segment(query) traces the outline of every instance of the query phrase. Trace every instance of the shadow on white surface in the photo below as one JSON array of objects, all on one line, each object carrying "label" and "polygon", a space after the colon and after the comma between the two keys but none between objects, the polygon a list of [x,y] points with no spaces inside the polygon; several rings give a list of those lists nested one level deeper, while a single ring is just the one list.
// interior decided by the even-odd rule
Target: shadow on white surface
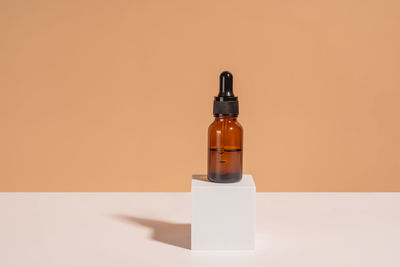
[{"label": "shadow on white surface", "polygon": [[193,174],[192,177],[192,179],[198,180],[202,181],[209,182],[208,177],[207,179],[207,175],[201,174]]},{"label": "shadow on white surface", "polygon": [[151,239],[160,242],[178,247],[179,247],[191,250],[191,224],[180,224],[172,223],[164,221],[131,216],[125,215],[114,215],[113,217],[121,221],[132,224],[147,227],[153,230],[151,237]]}]

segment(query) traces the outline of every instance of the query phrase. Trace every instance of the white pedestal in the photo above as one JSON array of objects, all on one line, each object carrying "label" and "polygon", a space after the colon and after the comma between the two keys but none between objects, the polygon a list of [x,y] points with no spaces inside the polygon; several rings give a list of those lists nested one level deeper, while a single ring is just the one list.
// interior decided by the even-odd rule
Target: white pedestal
[{"label": "white pedestal", "polygon": [[192,191],[192,213],[191,236],[191,250],[250,250],[254,249],[255,238],[256,190],[255,184],[251,175],[243,175],[241,182],[224,184],[222,183],[215,183],[207,181],[205,175],[193,175],[191,193]]}]

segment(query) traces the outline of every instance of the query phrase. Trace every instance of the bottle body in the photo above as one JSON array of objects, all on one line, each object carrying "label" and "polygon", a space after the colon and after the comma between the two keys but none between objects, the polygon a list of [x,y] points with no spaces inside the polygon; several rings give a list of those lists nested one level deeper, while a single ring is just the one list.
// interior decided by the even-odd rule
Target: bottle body
[{"label": "bottle body", "polygon": [[220,183],[230,183],[240,181],[242,177],[243,155],[243,129],[237,120],[236,116],[222,115],[218,115],[208,129],[208,180]]}]

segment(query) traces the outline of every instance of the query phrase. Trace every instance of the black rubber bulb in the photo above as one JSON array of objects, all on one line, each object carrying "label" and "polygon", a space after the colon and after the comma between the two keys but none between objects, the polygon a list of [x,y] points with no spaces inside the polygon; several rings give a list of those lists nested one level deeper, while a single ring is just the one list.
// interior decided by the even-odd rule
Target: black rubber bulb
[{"label": "black rubber bulb", "polygon": [[220,74],[220,91],[218,97],[234,97],[233,90],[233,77],[231,73],[227,71],[225,71]]}]

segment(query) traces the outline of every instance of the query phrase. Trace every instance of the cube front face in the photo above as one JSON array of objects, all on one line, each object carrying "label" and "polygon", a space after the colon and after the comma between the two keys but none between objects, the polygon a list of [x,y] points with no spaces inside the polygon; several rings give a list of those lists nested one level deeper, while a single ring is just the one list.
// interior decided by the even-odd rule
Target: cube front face
[{"label": "cube front face", "polygon": [[220,184],[196,181],[192,182],[192,211],[191,246],[192,250],[250,250],[254,249],[255,237],[255,221],[256,207],[255,194],[256,190],[251,175],[244,175],[241,182],[233,184]]}]

